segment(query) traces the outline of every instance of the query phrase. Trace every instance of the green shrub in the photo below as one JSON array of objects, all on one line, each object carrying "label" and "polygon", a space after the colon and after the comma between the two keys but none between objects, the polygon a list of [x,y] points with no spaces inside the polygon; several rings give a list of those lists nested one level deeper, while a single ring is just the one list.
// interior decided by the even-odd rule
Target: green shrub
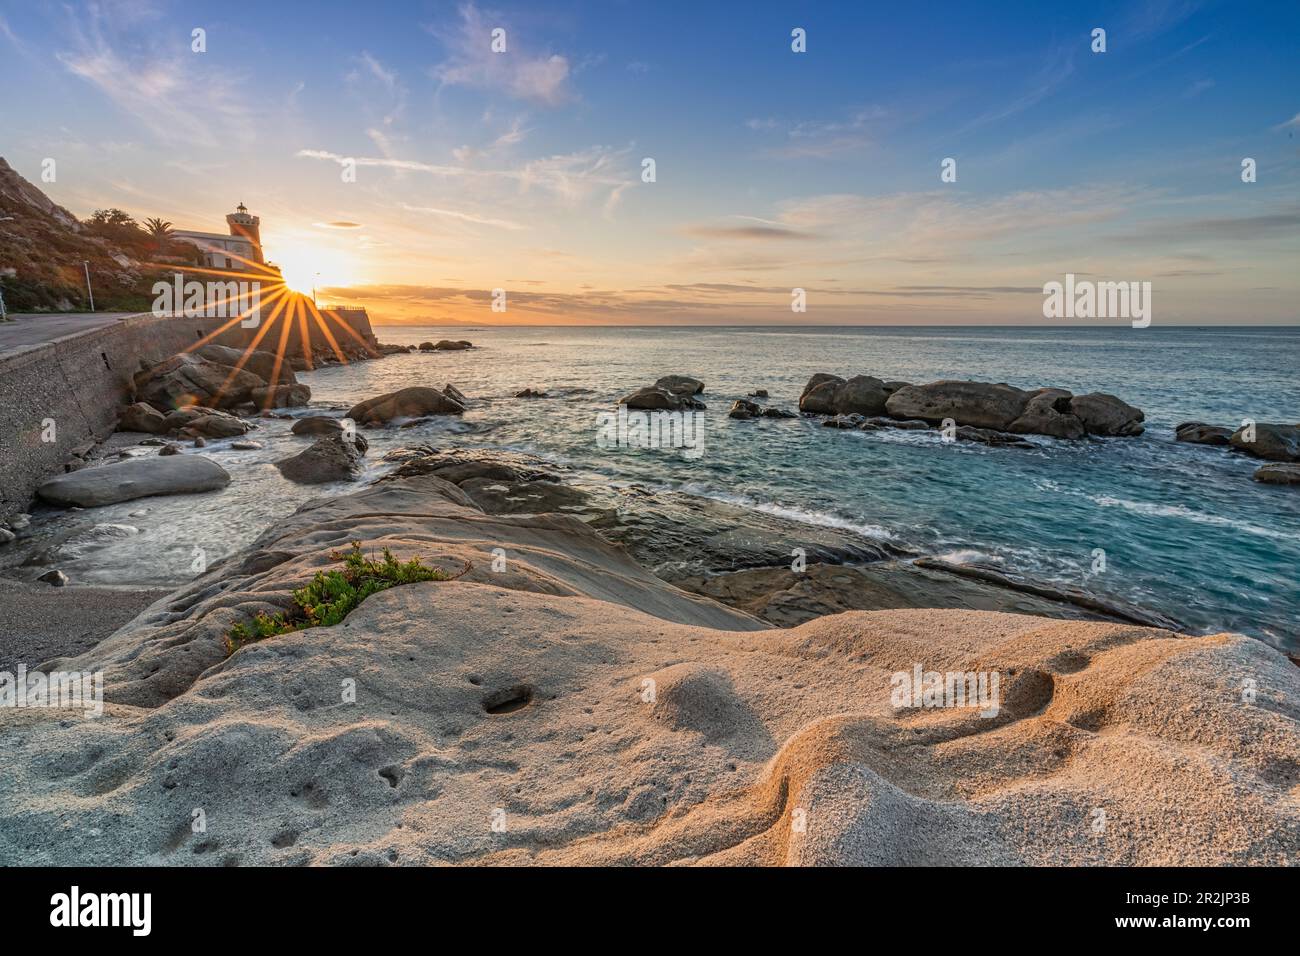
[{"label": "green shrub", "polygon": [[307,586],[294,592],[295,606],[288,611],[274,614],[259,613],[248,623],[235,624],[226,639],[228,653],[232,653],[247,644],[280,634],[313,627],[331,626],[339,623],[367,597],[394,586],[425,581],[447,581],[460,577],[470,569],[469,565],[455,575],[423,566],[418,557],[404,563],[397,560],[388,548],[384,548],[381,561],[363,555],[360,541],[355,541],[347,553],[334,552],[330,557],[345,562],[341,570],[319,571]]}]

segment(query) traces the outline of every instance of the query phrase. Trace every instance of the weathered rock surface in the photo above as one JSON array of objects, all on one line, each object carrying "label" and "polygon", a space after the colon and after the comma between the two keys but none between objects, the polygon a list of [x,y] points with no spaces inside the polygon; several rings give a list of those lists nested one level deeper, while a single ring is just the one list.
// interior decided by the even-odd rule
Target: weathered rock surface
[{"label": "weathered rock surface", "polygon": [[891,416],[906,419],[920,419],[939,425],[945,419],[952,419],[956,424],[1006,431],[1024,413],[1031,394],[1008,385],[966,381],[945,380],[923,385],[909,385],[895,391],[886,401],[886,409]]},{"label": "weathered rock surface", "polygon": [[803,572],[794,572],[788,567],[767,567],[722,574],[675,579],[677,586],[710,597],[780,627],[794,627],[822,616],[853,610],[877,610],[907,608],[953,608],[1031,614],[1060,619],[1095,620],[1103,616],[1068,602],[1054,600],[918,566],[908,561],[884,561],[867,565],[809,564]]},{"label": "weathered rock surface", "polygon": [[299,384],[294,369],[288,361],[278,360],[275,353],[260,349],[247,351],[214,344],[208,344],[195,349],[194,354],[211,361],[230,367],[239,367],[259,377],[265,386],[275,380],[280,384],[291,385]]},{"label": "weathered rock surface", "polygon": [[163,411],[186,405],[202,405],[219,408],[230,408],[250,401],[253,390],[265,386],[266,382],[249,371],[219,364],[192,353],[181,353],[134,377],[137,399]]},{"label": "weathered rock surface", "polygon": [[979,428],[971,426],[959,426],[954,433],[957,440],[979,443],[991,446],[1003,447],[1032,448],[1036,447],[1033,443],[1025,440],[1020,435],[984,428]]},{"label": "weathered rock surface", "polygon": [[465,406],[438,389],[430,387],[417,386],[403,389],[366,400],[352,407],[347,413],[347,417],[362,425],[386,424],[397,418],[416,417],[435,414],[462,414]]},{"label": "weathered rock surface", "polygon": [[125,406],[120,413],[117,426],[117,431],[134,432],[142,432],[157,435],[166,433],[167,427],[164,414],[142,401]]},{"label": "weathered rock surface", "polygon": [[86,468],[48,480],[37,489],[37,496],[51,504],[67,507],[95,507],[150,496],[195,493],[223,488],[231,481],[230,476],[218,463],[199,455],[176,455],[169,457],[134,458],[96,467]]},{"label": "weathered rock surface", "polygon": [[[42,708],[0,708],[7,785],[0,788],[0,864],[436,864],[1006,865],[1285,864],[1294,858],[1300,815],[1289,795],[1300,758],[1300,671],[1277,650],[1239,635],[1186,636],[1130,625],[959,610],[850,611],[782,630],[656,579],[571,516],[485,516],[457,488],[431,475],[384,483],[346,497],[315,501],[82,656],[47,662],[49,670],[105,670],[105,715],[93,721]],[[278,608],[353,540],[465,576],[455,581],[398,586],[370,597],[339,626],[280,635],[225,656],[230,625]],[[975,707],[895,707],[896,674],[926,671],[1000,675],[996,712],[983,718]],[[1106,839],[1080,838],[1091,807],[1107,808]],[[200,835],[189,827],[193,807],[221,808]],[[1258,705],[1242,706],[1240,688],[1247,677],[1261,688]],[[340,681],[355,680],[355,703],[340,705]],[[506,552],[504,571],[491,570],[494,547]]]},{"label": "weathered rock surface", "polygon": [[297,383],[261,387],[253,389],[251,395],[251,401],[259,408],[303,407],[309,403],[311,395],[311,389],[305,384]]},{"label": "weathered rock surface", "polygon": [[1140,435],[1144,430],[1144,412],[1112,395],[1094,392],[1072,397],[1069,409],[1083,424],[1090,435],[1130,437]]},{"label": "weathered rock surface", "polygon": [[212,439],[235,437],[246,433],[253,428],[249,423],[227,412],[196,406],[184,406],[169,413],[165,419],[166,431],[184,438],[202,437]]},{"label": "weathered rock surface", "polygon": [[1083,438],[1086,434],[1101,436],[1135,436],[1142,433],[1144,413],[1111,395],[1096,393],[1075,396],[1063,389],[1048,388],[1026,391],[1007,385],[968,381],[945,380],[927,384],[901,387],[891,394],[886,403],[887,414],[897,418],[921,419],[936,425],[949,418],[959,425],[1022,434],[1038,434],[1067,439]]},{"label": "weathered rock surface", "polygon": [[362,463],[363,450],[354,442],[348,440],[341,434],[322,435],[308,448],[299,454],[276,462],[276,466],[286,479],[302,484],[314,484],[355,480],[361,477],[364,471]]},{"label": "weathered rock surface", "polygon": [[1175,436],[1177,441],[1218,446],[1228,446],[1233,429],[1196,422],[1180,423],[1175,428]]},{"label": "weathered rock surface", "polygon": [[662,388],[679,395],[696,395],[702,393],[705,387],[703,381],[687,376],[675,374],[661,377],[654,383],[655,387]]},{"label": "weathered rock surface", "polygon": [[1295,485],[1300,484],[1300,464],[1288,463],[1277,463],[1260,466],[1253,474],[1253,479],[1264,484]]},{"label": "weathered rock surface", "polygon": [[1016,433],[1040,434],[1065,439],[1080,439],[1088,432],[1081,419],[1071,411],[1071,393],[1065,390],[1049,388],[1032,393],[1022,412],[1009,426],[1009,431]]},{"label": "weathered rock surface", "polygon": [[644,386],[623,398],[618,403],[625,405],[630,409],[649,410],[677,410],[702,409],[706,407],[704,403],[694,398],[686,391],[674,392],[662,386]]},{"label": "weathered rock surface", "polygon": [[291,432],[296,435],[313,435],[336,434],[345,431],[345,426],[342,419],[321,415],[313,415],[298,419],[291,428]]},{"label": "weathered rock surface", "polygon": [[1229,440],[1232,447],[1255,457],[1281,462],[1300,462],[1300,426],[1269,423],[1255,423],[1253,441],[1250,426],[1243,426],[1232,433]]},{"label": "weathered rock surface", "polygon": [[856,376],[848,380],[825,373],[818,373],[810,379],[800,397],[799,407],[802,412],[835,415],[857,414],[862,415],[880,415],[886,411],[886,401],[891,393],[882,380],[869,376]]}]

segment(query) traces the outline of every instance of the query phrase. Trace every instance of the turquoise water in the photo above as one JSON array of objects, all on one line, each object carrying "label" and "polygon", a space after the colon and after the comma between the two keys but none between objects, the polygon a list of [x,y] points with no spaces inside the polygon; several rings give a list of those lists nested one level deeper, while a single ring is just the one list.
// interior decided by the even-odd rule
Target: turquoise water
[{"label": "turquoise water", "polygon": [[[310,374],[315,399],[345,401],[410,384],[455,384],[476,401],[466,419],[486,430],[461,436],[415,428],[399,439],[502,446],[569,463],[600,478],[704,494],[843,527],[932,554],[982,555],[1006,568],[1162,610],[1195,632],[1235,629],[1293,649],[1300,644],[1300,492],[1251,481],[1257,461],[1222,449],[1175,443],[1172,426],[1187,419],[1222,424],[1300,420],[1300,329],[950,328],[708,329],[525,328],[453,330],[482,348],[471,352],[418,354]],[[1035,451],[942,443],[934,434],[898,431],[863,433],[822,428],[815,420],[730,421],[725,415],[732,399],[765,387],[773,404],[793,409],[808,376],[821,371],[919,382],[963,378],[1113,393],[1146,411],[1148,431],[1140,438],[1074,443],[1044,439]],[[705,453],[693,461],[674,451],[598,448],[596,414],[635,387],[670,373],[690,374],[706,382]],[[379,328],[381,341],[406,343],[448,336],[447,329]],[[560,398],[517,401],[512,394],[523,387],[548,388]],[[1105,550],[1105,571],[1093,573],[1094,549]]]},{"label": "turquoise water", "polygon": [[[706,495],[814,523],[843,527],[917,552],[988,561],[1008,571],[1078,587],[1160,611],[1194,632],[1237,630],[1296,651],[1300,645],[1300,489],[1258,485],[1250,477],[1259,462],[1222,449],[1174,443],[1173,426],[1180,422],[1296,421],[1300,416],[1300,329],[1161,329],[948,329],[379,328],[385,343],[466,337],[480,347],[471,351],[406,354],[303,374],[317,408],[337,413],[364,398],[410,385],[454,383],[472,399],[468,412],[402,429],[368,430],[370,476],[382,473],[384,452],[403,444],[500,447],[538,455],[570,467],[570,479]],[[354,483],[304,487],[284,480],[272,462],[304,449],[311,439],[290,436],[287,421],[259,420],[261,450],[237,451],[218,441],[199,451],[226,466],[234,480],[218,493],[134,501],[78,512],[34,508],[37,545],[53,549],[50,561],[80,584],[175,585],[194,578],[198,552],[210,563],[235,552],[310,497],[353,491]],[[936,434],[890,430],[866,433],[822,428],[817,419],[731,421],[725,415],[733,399],[764,387],[773,404],[794,410],[807,378],[818,371],[921,382],[957,377],[1111,392],[1146,411],[1148,429],[1140,438],[1071,443],[1039,438],[1033,450],[942,443]],[[600,449],[596,417],[628,392],[669,372],[693,375],[707,383],[703,455],[692,460],[673,450]],[[550,389],[553,399],[514,399],[524,387]],[[1105,551],[1106,570],[1093,573],[1095,549]]]}]

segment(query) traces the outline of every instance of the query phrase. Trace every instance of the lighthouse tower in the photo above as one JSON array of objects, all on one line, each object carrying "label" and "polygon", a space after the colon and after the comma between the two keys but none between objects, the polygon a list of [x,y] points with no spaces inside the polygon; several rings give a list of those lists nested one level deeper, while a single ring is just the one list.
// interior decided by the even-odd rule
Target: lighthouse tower
[{"label": "lighthouse tower", "polygon": [[243,238],[253,245],[253,260],[262,264],[264,260],[260,238],[260,217],[249,214],[246,206],[241,202],[237,207],[237,212],[225,215],[232,236]]}]

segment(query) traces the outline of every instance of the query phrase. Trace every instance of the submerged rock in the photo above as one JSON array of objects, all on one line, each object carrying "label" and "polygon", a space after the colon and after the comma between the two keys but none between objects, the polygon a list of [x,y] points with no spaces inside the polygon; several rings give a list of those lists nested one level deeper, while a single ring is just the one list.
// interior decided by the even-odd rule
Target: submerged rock
[{"label": "submerged rock", "polygon": [[1262,466],[1253,473],[1254,480],[1263,483],[1285,485],[1295,485],[1300,484],[1300,464],[1288,463],[1276,463]]},{"label": "submerged rock", "polygon": [[1216,446],[1229,446],[1232,429],[1198,422],[1186,422],[1175,426],[1175,436],[1177,441]]},{"label": "submerged rock", "polygon": [[760,416],[763,410],[758,404],[741,399],[734,401],[728,413],[729,418],[740,420],[745,420]]},{"label": "submerged rock", "polygon": [[978,428],[971,426],[959,426],[954,433],[957,440],[980,443],[991,446],[1004,447],[1029,448],[1037,447],[1031,442],[1024,440],[1020,435],[999,431],[992,429]]},{"label": "submerged rock", "polygon": [[95,507],[149,496],[196,493],[223,488],[230,483],[230,475],[219,465],[207,457],[196,455],[176,455],[168,457],[134,458],[101,466],[83,469],[50,479],[37,488],[37,495],[46,502],[64,507]]},{"label": "submerged rock", "polygon": [[514,398],[549,398],[547,391],[535,390],[530,387],[515,393]]}]

